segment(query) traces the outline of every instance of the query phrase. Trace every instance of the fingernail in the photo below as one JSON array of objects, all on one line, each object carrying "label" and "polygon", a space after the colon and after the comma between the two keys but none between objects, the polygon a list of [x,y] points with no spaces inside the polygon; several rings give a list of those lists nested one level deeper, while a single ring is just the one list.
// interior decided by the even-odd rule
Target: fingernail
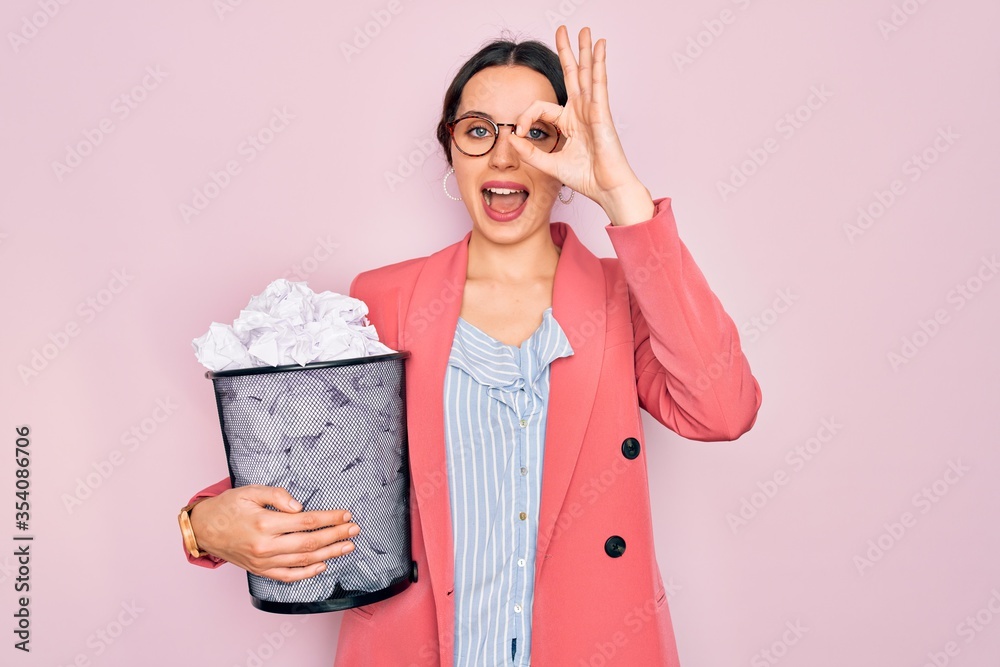
[{"label": "fingernail", "polygon": [[354,546],[353,543],[346,543],[342,548],[342,554],[345,554],[353,550]]},{"label": "fingernail", "polygon": [[344,513],[344,520],[346,521],[350,521],[352,517],[351,513],[349,511]]},{"label": "fingernail", "polygon": [[353,525],[349,530],[349,536],[353,536],[357,535],[360,531],[360,530],[359,526],[355,525]]},{"label": "fingernail", "polygon": [[292,499],[289,503],[289,507],[294,511],[299,511],[302,509],[302,505],[296,500]]},{"label": "fingernail", "polygon": [[326,566],[325,561],[324,563],[320,563],[318,569],[318,573],[322,573],[323,572],[327,569]]},{"label": "fingernail", "polygon": [[520,136],[521,130],[521,128],[518,124],[515,128],[515,135]]}]

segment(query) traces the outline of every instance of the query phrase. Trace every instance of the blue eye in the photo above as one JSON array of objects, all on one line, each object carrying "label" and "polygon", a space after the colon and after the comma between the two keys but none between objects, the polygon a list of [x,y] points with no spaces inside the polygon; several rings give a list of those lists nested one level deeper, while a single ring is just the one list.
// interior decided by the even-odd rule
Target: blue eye
[{"label": "blue eye", "polygon": [[469,119],[464,122],[462,129],[462,133],[470,139],[475,140],[482,140],[492,138],[494,134],[494,129],[483,121],[476,119]]}]

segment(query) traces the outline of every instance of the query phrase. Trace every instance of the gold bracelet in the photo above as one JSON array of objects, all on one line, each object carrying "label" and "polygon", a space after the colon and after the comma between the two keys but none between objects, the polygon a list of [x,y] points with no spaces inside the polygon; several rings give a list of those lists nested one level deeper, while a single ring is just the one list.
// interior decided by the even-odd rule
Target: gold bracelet
[{"label": "gold bracelet", "polygon": [[207,498],[200,498],[181,509],[178,519],[183,539],[185,549],[194,558],[199,558],[207,554],[199,549],[190,521],[190,512],[194,506]]}]

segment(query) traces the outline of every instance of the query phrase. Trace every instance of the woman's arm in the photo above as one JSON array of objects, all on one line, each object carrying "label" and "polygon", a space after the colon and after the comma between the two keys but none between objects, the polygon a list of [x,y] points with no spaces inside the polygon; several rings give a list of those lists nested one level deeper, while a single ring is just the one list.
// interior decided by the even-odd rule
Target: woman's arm
[{"label": "woman's arm", "polygon": [[640,405],[661,423],[686,438],[703,441],[735,440],[753,426],[761,403],[760,388],[741,349],[738,331],[678,235],[669,197],[656,200],[653,218],[638,223],[606,227],[624,273],[631,301],[631,312],[635,338],[635,372]]},{"label": "woman's arm", "polygon": [[317,575],[326,568],[324,561],[350,552],[354,546],[349,540],[360,532],[347,510],[304,510],[285,488],[254,485],[232,488],[228,477],[198,492],[190,502],[202,498],[189,512],[191,527],[200,551],[205,552],[205,556],[194,558],[185,550],[189,562],[206,567],[215,568],[228,561],[252,573],[286,582],[296,581]]}]

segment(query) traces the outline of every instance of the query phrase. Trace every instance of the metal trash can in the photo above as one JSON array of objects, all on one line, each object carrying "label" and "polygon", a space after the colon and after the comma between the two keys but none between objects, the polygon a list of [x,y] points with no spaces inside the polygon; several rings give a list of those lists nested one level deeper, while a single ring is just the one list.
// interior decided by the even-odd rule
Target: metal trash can
[{"label": "metal trash can", "polygon": [[254,607],[270,612],[292,614],[334,611],[370,604],[401,592],[416,578],[416,565],[411,558],[404,362],[408,352],[308,364],[209,372],[205,376],[213,381],[232,487],[255,484],[284,487],[308,510],[347,509],[361,529],[352,552],[326,561],[327,569],[314,578],[288,583],[248,573],[248,584]]}]

